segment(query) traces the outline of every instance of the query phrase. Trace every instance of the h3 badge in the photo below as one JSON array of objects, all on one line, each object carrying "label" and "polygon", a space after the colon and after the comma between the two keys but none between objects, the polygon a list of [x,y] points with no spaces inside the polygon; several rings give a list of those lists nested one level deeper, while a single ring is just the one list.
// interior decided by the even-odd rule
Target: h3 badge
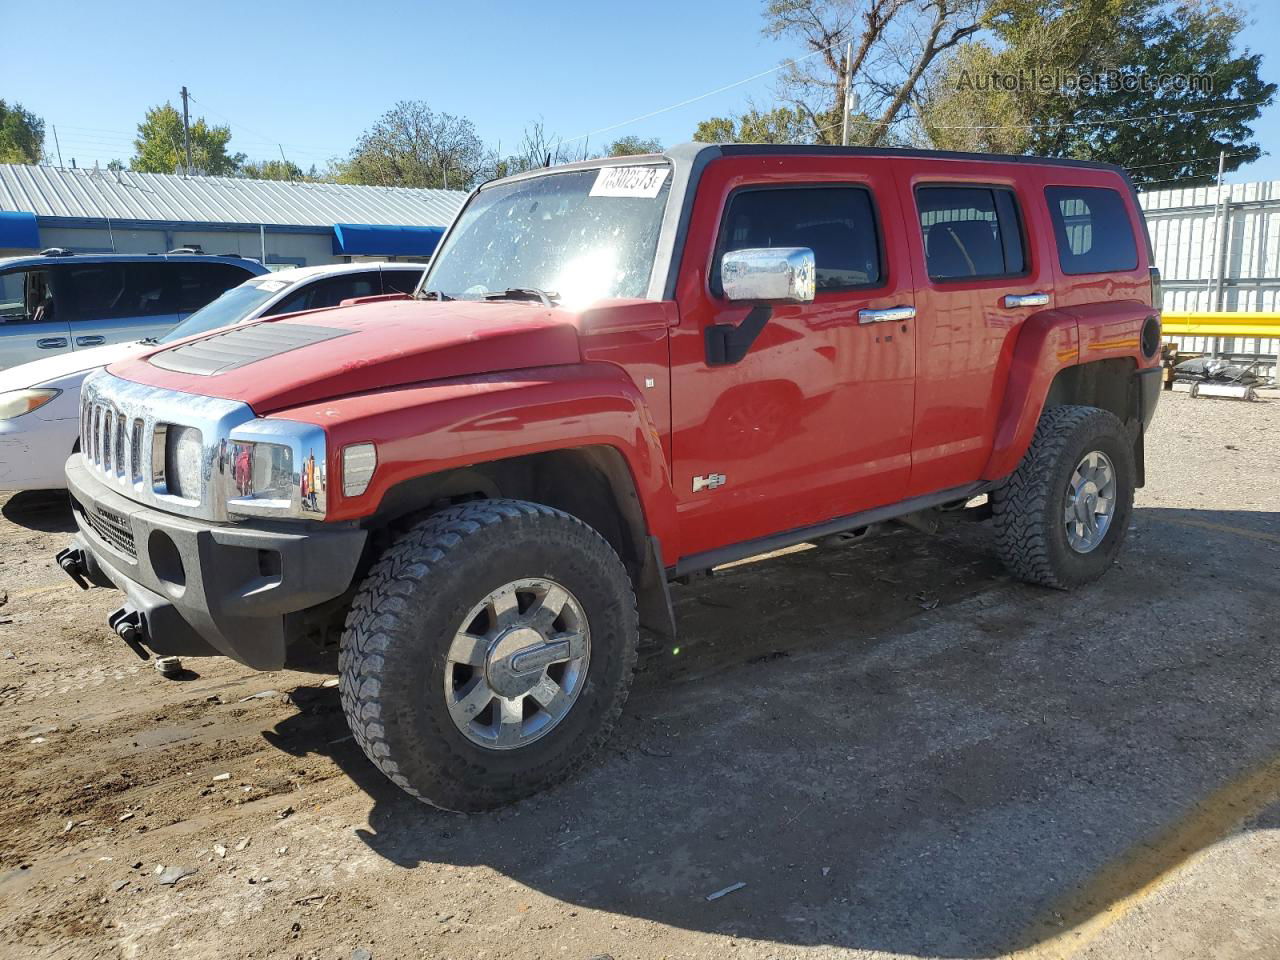
[{"label": "h3 badge", "polygon": [[692,489],[694,493],[704,490],[713,490],[722,486],[726,483],[727,479],[725,474],[713,473],[703,476],[694,476],[692,480]]}]

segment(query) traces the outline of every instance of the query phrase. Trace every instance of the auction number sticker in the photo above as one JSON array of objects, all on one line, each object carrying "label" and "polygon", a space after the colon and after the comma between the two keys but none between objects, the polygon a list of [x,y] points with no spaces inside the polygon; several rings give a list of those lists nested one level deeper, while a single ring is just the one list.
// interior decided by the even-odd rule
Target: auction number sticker
[{"label": "auction number sticker", "polygon": [[600,170],[590,192],[590,196],[652,198],[657,196],[669,173],[669,166],[608,166]]}]

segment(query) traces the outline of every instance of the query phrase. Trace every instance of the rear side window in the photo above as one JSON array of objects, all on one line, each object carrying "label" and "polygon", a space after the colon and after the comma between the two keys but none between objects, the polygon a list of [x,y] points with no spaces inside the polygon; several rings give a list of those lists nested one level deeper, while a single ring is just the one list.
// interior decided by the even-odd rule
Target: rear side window
[{"label": "rear side window", "polygon": [[1117,191],[1105,187],[1046,187],[1045,194],[1054,227],[1060,265],[1065,274],[1084,274],[1132,270],[1138,265],[1137,246],[1131,222],[1122,195]]},{"label": "rear side window", "polygon": [[[717,265],[725,252],[750,248],[805,247],[813,250],[816,267],[816,286],[819,291],[845,290],[878,285],[882,277],[877,224],[869,191],[861,187],[815,187],[807,188],[751,189],[740,191],[729,201],[716,258]],[[718,267],[714,273],[715,294],[722,293]]]},{"label": "rear side window", "polygon": [[1025,272],[1026,262],[1020,217],[1015,196],[1011,190],[1002,187],[927,186],[916,189],[916,202],[924,243],[928,273],[932,280],[951,280],[985,278],[1019,275]]},{"label": "rear side window", "polygon": [[211,302],[227,290],[249,279],[251,274],[242,268],[228,263],[202,262],[181,263],[170,263],[170,268],[178,267],[177,312],[187,313],[197,310]]}]

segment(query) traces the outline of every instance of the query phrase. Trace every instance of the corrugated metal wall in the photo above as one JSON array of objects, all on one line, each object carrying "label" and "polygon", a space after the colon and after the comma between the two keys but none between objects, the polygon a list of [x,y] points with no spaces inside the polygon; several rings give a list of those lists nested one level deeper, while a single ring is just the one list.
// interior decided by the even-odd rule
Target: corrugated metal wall
[{"label": "corrugated metal wall", "polygon": [[[1202,312],[1219,311],[1280,312],[1280,180],[1224,185],[1221,200],[1216,186],[1143,192],[1140,196],[1152,241],[1156,264],[1162,273],[1166,312]],[[1219,351],[1242,359],[1262,357],[1269,368],[1280,344],[1276,339],[1224,338]],[[1207,353],[1214,347],[1208,337],[1176,337],[1181,349]]]}]

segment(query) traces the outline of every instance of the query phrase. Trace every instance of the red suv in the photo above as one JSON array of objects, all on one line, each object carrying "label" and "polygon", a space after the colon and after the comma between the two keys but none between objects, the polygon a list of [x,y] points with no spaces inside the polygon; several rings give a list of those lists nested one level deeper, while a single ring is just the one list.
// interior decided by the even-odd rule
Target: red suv
[{"label": "red suv", "polygon": [[1119,167],[1035,158],[806,146],[687,145],[665,155],[595,161],[525,173],[478,188],[447,233],[416,295],[267,320],[167,346],[115,365],[84,384],[81,451],[66,464],[80,533],[59,561],[78,581],[118,587],[128,598],[110,621],[139,654],[226,655],[262,670],[294,664],[311,642],[340,644],[341,699],[356,738],[372,761],[406,792],[443,807],[471,811],[510,801],[565,778],[604,740],[628,695],[639,630],[674,637],[668,580],[801,541],[966,508],[991,512],[1002,557],[1023,580],[1066,589],[1099,577],[1119,551],[1143,468],[1143,435],[1159,395],[1157,280],[1133,188]]}]

